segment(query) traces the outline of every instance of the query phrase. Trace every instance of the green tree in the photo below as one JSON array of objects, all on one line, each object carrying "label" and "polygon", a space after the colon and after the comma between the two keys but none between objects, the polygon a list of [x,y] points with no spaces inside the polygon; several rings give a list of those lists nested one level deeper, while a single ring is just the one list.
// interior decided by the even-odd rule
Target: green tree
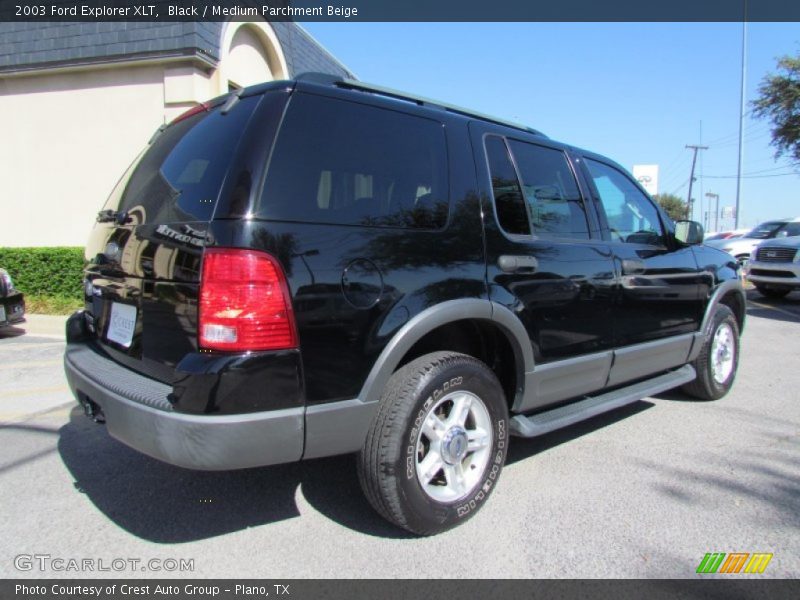
[{"label": "green tree", "polygon": [[652,197],[667,213],[675,221],[687,218],[687,203],[675,194],[657,194]]},{"label": "green tree", "polygon": [[800,165],[800,57],[784,56],[777,61],[778,72],[774,74],[767,74],[762,80],[758,90],[759,97],[751,103],[753,116],[768,119],[772,122],[772,144],[776,149],[776,157],[787,155],[795,163]]}]

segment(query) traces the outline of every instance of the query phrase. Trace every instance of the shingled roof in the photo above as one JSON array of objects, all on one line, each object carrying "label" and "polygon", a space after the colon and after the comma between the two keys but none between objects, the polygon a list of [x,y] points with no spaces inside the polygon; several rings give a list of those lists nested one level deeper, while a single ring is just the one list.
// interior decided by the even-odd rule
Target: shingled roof
[{"label": "shingled roof", "polygon": [[[129,61],[149,58],[192,57],[201,62],[215,67],[220,57],[220,46],[223,22],[99,22],[62,23],[48,22],[1,22],[0,27],[0,74],[33,71],[42,69]],[[352,73],[301,27],[291,22],[270,23],[282,46],[290,76],[307,71],[316,71],[354,78]]]}]

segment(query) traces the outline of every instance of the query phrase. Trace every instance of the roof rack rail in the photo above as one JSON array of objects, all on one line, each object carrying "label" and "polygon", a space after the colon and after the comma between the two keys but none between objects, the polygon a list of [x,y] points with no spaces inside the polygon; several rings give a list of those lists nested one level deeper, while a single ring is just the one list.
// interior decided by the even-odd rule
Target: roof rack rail
[{"label": "roof rack rail", "polygon": [[421,106],[431,107],[513,128],[544,137],[546,137],[542,132],[522,124],[512,121],[502,119],[458,106],[446,103],[421,96],[414,95],[390,88],[370,84],[325,73],[307,72],[295,76],[296,80],[334,86],[346,89],[359,90],[414,103]]}]

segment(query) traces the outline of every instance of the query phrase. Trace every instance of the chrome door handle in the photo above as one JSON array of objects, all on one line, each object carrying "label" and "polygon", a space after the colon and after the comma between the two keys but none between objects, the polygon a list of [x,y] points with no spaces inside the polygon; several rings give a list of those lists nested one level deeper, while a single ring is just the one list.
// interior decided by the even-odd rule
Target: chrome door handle
[{"label": "chrome door handle", "polygon": [[534,256],[520,255],[503,255],[498,258],[497,262],[498,266],[502,271],[507,273],[522,272],[532,273],[536,271],[538,267],[538,261]]},{"label": "chrome door handle", "polygon": [[621,259],[621,269],[623,275],[628,275],[643,274],[646,269],[645,263],[643,261],[636,259]]}]

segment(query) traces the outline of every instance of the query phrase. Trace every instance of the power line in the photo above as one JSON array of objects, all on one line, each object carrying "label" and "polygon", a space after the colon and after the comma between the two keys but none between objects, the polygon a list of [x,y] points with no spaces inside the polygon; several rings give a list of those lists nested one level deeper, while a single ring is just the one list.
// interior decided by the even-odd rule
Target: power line
[{"label": "power line", "polygon": [[[713,145],[716,147],[723,143],[727,143],[732,140],[736,140],[738,137],[738,132],[735,132],[721,136],[706,143]],[[754,133],[753,129],[760,128],[769,128],[768,124],[760,121],[752,123],[743,129],[743,132],[750,134]]]},{"label": "power line", "polygon": [[[774,177],[793,176],[800,176],[800,173],[796,172],[786,172],[788,173],[783,173],[767,175],[741,175],[741,179],[749,178],[747,179],[756,178],[769,178]],[[736,178],[740,176],[734,175],[717,176],[709,175],[705,175],[706,178]]]}]

